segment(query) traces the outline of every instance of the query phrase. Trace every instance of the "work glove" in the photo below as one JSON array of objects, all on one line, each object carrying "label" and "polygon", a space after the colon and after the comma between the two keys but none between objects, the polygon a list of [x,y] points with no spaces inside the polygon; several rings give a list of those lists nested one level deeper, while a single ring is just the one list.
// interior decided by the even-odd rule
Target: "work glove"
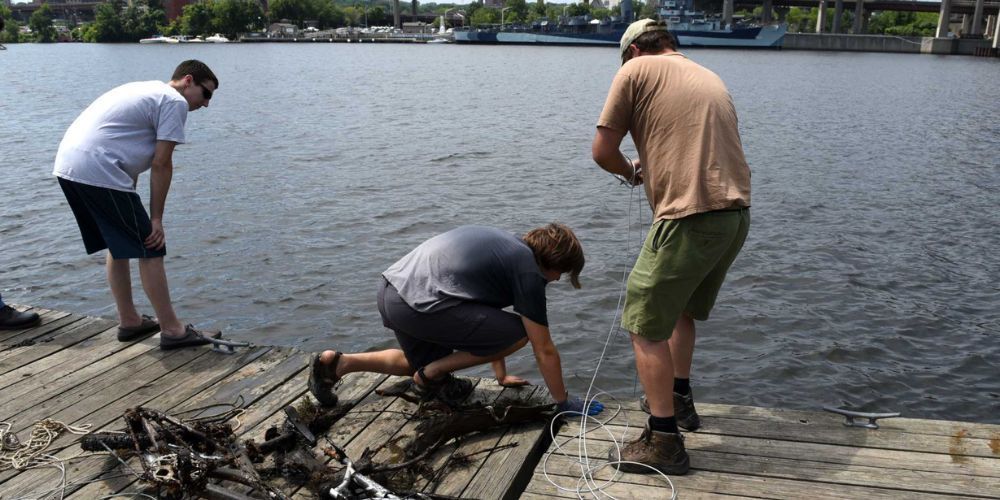
[{"label": "work glove", "polygon": [[[578,397],[567,395],[567,399],[561,403],[557,403],[557,410],[560,412],[568,412],[581,415],[585,406],[587,406],[585,401]],[[593,400],[588,408],[588,415],[593,416],[602,412],[604,408],[603,404],[595,400]]]}]

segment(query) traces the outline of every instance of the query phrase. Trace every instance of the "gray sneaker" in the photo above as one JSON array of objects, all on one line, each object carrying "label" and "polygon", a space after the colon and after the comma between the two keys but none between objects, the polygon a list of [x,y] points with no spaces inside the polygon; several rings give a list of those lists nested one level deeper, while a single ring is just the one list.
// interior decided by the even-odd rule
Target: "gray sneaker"
[{"label": "gray sneaker", "polygon": [[[698,415],[694,405],[693,397],[693,393],[683,395],[673,392],[674,413],[678,426],[688,431],[694,431],[701,427],[701,423],[700,416]],[[640,406],[642,410],[648,414],[650,411],[645,395],[640,397]]]},{"label": "gray sneaker", "polygon": [[[638,439],[627,444],[622,448],[620,460],[624,462],[637,462],[635,463],[622,463],[618,465],[622,472],[646,474],[656,473],[653,469],[635,464],[637,463],[649,466],[667,475],[684,475],[690,470],[690,460],[685,448],[683,437],[680,433],[670,433],[651,431],[647,424],[642,434]],[[610,449],[609,454],[609,461],[617,461],[618,457],[615,449]]]}]

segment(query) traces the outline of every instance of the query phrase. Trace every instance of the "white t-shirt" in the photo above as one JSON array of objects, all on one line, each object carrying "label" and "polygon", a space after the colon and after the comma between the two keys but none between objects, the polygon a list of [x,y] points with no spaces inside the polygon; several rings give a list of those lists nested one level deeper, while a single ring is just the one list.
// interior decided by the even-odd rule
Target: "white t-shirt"
[{"label": "white t-shirt", "polygon": [[134,193],[138,175],[150,169],[157,140],[185,143],[184,128],[188,111],[188,103],[178,91],[162,81],[131,82],[115,88],[102,95],[81,113],[67,130],[60,144],[55,160],[53,175],[75,182]]}]

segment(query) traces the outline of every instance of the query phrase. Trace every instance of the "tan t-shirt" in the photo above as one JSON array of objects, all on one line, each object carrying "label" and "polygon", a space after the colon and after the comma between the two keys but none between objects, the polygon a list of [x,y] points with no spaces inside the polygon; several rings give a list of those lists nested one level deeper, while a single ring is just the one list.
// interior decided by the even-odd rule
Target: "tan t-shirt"
[{"label": "tan t-shirt", "polygon": [[654,212],[654,220],[682,218],[689,215],[720,209],[750,206],[750,171],[745,159],[738,129],[738,118],[730,95],[721,78],[677,52],[663,55],[650,55],[633,58],[620,68],[614,79],[597,126],[631,133],[640,157],[647,197]]}]

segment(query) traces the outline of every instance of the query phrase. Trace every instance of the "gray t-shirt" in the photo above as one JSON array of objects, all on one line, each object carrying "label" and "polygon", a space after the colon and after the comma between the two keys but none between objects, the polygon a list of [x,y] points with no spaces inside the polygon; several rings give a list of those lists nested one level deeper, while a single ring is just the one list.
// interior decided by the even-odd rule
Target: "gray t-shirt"
[{"label": "gray t-shirt", "polygon": [[189,105],[179,92],[166,83],[160,81],[131,82],[115,88],[102,95],[80,114],[64,135],[56,156],[53,174],[59,177],[84,184],[132,192],[140,173],[150,169],[157,141],[185,142],[184,128]]},{"label": "gray t-shirt", "polygon": [[519,237],[496,228],[477,226],[462,226],[427,240],[387,269],[383,275],[410,307],[420,312],[436,312],[468,300],[500,308],[512,305],[515,312],[537,323],[547,326],[545,287],[547,282],[536,262],[532,250]]}]

